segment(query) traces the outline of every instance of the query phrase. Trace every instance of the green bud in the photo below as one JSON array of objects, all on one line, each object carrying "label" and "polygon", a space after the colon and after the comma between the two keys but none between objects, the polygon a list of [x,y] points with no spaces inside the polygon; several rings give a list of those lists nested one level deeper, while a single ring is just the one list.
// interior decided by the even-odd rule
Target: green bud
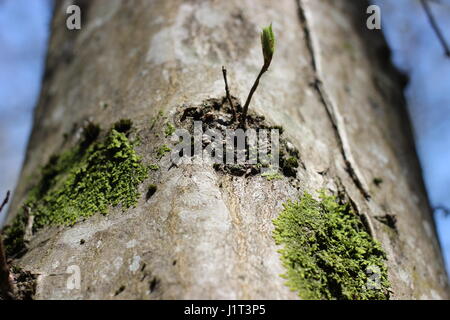
[{"label": "green bud", "polygon": [[262,29],[261,36],[261,40],[262,48],[264,59],[264,69],[268,69],[271,62],[272,58],[275,48],[275,38],[274,34],[272,30],[272,24],[269,24],[271,25],[267,27]]}]

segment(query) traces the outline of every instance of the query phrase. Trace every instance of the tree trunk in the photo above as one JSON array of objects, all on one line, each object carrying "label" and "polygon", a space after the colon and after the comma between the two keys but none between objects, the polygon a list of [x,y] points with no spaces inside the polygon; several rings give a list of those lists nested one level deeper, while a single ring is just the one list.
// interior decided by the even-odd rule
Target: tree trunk
[{"label": "tree trunk", "polygon": [[[272,220],[278,216],[285,201],[321,189],[344,194],[386,252],[392,299],[427,298],[432,299],[449,298],[446,275],[432,217],[415,152],[402,92],[404,79],[390,66],[389,53],[381,32],[365,28],[367,3],[363,1],[328,0],[188,1],[82,1],[82,29],[70,31],[65,27],[67,1],[58,2],[55,10],[44,82],[24,165],[9,213],[9,223],[17,215],[39,177],[40,168],[48,163],[51,155],[69,149],[86,119],[107,129],[120,119],[130,118],[140,143],[136,148],[144,163],[158,166],[139,187],[140,197],[135,208],[111,207],[106,215],[96,214],[70,227],[44,227],[34,234],[24,254],[12,262],[38,276],[35,298],[102,299],[118,298],[173,299],[297,299],[297,293],[290,290],[281,276],[285,271],[274,240]],[[300,163],[295,184],[286,177],[269,181],[260,175],[237,176],[217,171],[208,163],[171,165],[168,155],[155,156],[159,146],[174,143],[164,135],[165,121],[174,121],[181,106],[198,106],[209,98],[222,98],[225,94],[221,65],[227,66],[231,94],[243,102],[263,62],[259,40],[259,29],[273,22],[277,46],[270,70],[263,77],[249,109],[265,117],[269,123],[283,126],[283,135],[298,150]],[[72,265],[79,267],[81,286],[69,285],[74,273]],[[145,195],[151,184],[156,186],[148,200]]]}]

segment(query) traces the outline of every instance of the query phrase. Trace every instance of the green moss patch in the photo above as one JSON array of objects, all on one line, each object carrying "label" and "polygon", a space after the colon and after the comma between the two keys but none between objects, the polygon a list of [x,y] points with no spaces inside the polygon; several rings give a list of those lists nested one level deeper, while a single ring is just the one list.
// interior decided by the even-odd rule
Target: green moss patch
[{"label": "green moss patch", "polygon": [[277,171],[270,171],[270,170],[261,174],[261,176],[266,178],[269,181],[282,179],[284,177]]},{"label": "green moss patch", "polygon": [[[77,146],[59,155],[53,156],[43,169],[40,181],[30,192],[24,206],[29,207],[34,219],[33,229],[37,230],[47,225],[60,225],[69,226],[96,213],[106,214],[109,207],[121,204],[124,208],[128,208],[136,204],[139,196],[137,189],[138,185],[147,177],[148,168],[142,164],[134,149],[133,145],[124,133],[111,129],[103,139],[92,139],[92,128],[85,131],[85,139]],[[23,240],[24,230],[27,220],[25,210],[21,210],[11,226],[5,229],[5,243],[9,252],[16,252],[23,247]]]},{"label": "green moss patch", "polygon": [[173,135],[175,133],[176,129],[174,125],[168,122],[166,125],[165,132],[165,136],[167,137]]},{"label": "green moss patch", "polygon": [[319,200],[315,200],[311,195],[306,193],[298,201],[285,203],[283,212],[273,221],[275,226],[274,237],[277,244],[284,246],[280,251],[282,263],[287,270],[283,276],[287,281],[287,285],[293,290],[297,291],[300,297],[304,299],[389,299],[389,284],[385,262],[386,257],[381,245],[368,234],[359,218],[351,209],[348,204],[340,203],[334,196],[328,196],[321,192]]},{"label": "green moss patch", "polygon": [[171,149],[168,145],[164,144],[159,147],[158,148],[156,151],[157,157],[160,159],[167,153],[171,151]]}]

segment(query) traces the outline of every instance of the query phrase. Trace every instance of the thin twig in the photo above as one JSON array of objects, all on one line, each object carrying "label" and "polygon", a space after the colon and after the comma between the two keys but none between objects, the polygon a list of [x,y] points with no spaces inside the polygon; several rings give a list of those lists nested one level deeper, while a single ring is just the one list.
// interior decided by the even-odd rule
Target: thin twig
[{"label": "thin twig", "polygon": [[443,215],[449,216],[450,214],[450,208],[442,205],[439,205],[437,206],[432,209],[436,212],[442,212],[445,214]]},{"label": "thin twig", "polygon": [[1,212],[8,202],[9,200],[10,195],[10,191],[8,190],[5,198],[2,203],[0,207],[0,214]]},{"label": "thin twig", "polygon": [[250,91],[245,104],[243,110],[241,118],[240,127],[245,128],[246,126],[246,121],[248,110],[249,105],[253,95],[257,88],[261,77],[268,69],[266,65],[264,65],[261,70],[256,79]]},{"label": "thin twig", "polygon": [[223,76],[225,84],[225,88],[227,99],[229,103],[233,113],[233,121],[236,117],[236,111],[233,105],[229,89],[227,78],[227,71],[225,67],[223,65],[222,68]]},{"label": "thin twig", "polygon": [[[9,268],[6,257],[5,250],[3,243],[3,239],[0,233],[0,295],[5,299],[14,299],[15,295],[15,288],[11,274]],[[0,213],[8,202],[10,195],[10,191],[8,191],[7,194],[0,207]]]},{"label": "thin twig", "polygon": [[450,48],[446,41],[446,40],[435,19],[431,11],[431,9],[427,1],[428,0],[420,0],[425,12],[432,27],[443,47],[446,55],[448,57],[450,57]]}]

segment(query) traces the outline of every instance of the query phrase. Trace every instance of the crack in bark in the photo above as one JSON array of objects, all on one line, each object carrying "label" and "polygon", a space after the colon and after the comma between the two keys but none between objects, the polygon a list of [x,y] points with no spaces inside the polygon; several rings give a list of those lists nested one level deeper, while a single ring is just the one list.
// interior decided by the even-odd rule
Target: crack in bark
[{"label": "crack in bark", "polygon": [[316,60],[316,56],[312,41],[311,34],[306,15],[303,0],[296,0],[300,22],[305,36],[307,48],[311,58],[311,64],[314,74],[314,81],[313,85],[321,102],[324,106],[337,140],[339,148],[344,160],[347,172],[358,189],[366,200],[370,200],[371,196],[367,190],[357,172],[356,166],[353,164],[352,157],[345,150],[350,148],[347,145],[347,149],[336,118],[336,109],[329,97],[320,78]]}]

